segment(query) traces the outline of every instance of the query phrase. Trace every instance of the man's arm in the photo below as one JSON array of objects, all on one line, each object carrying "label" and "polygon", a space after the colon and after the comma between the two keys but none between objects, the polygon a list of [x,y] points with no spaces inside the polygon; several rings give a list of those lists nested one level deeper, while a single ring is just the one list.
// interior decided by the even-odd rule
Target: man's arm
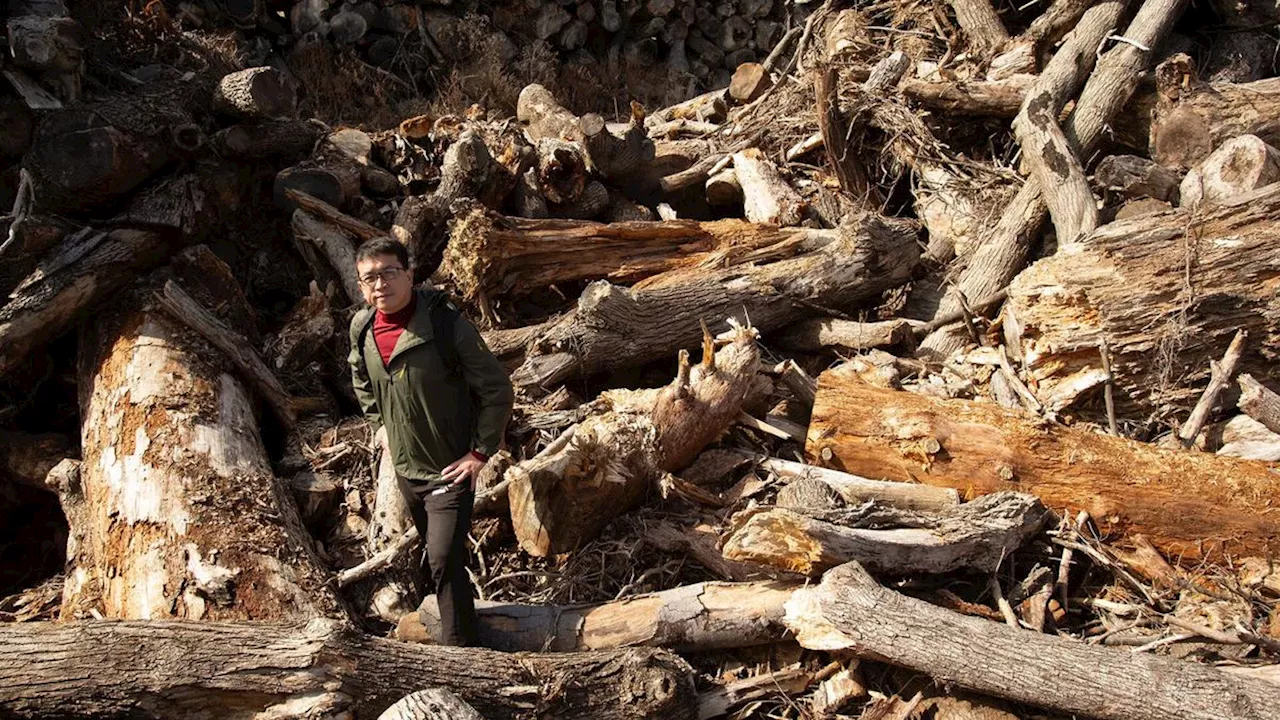
[{"label": "man's arm", "polygon": [[351,367],[353,390],[372,431],[376,433],[382,427],[382,423],[365,363],[360,340],[361,331],[368,320],[362,317],[363,313],[358,313],[353,319],[349,331],[351,348],[348,358],[348,362]]},{"label": "man's arm", "polygon": [[459,316],[456,323],[455,334],[456,347],[463,375],[470,389],[479,399],[473,449],[486,456],[492,456],[498,451],[514,404],[513,386],[505,369],[489,349],[474,326],[465,317]]}]

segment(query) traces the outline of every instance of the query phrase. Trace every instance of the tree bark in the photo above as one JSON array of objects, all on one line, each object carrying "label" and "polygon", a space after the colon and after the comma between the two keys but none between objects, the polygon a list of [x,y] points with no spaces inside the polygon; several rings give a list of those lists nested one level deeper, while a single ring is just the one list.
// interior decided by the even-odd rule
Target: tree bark
[{"label": "tree bark", "polygon": [[[782,641],[785,631],[781,624],[783,605],[797,586],[794,582],[762,581],[741,583],[699,583],[585,607],[563,607],[477,601],[481,646],[511,652],[560,652],[615,649],[626,647],[663,647],[679,652],[748,647]],[[418,611],[401,619],[396,632],[397,639],[436,643],[439,636],[439,617],[435,596],[425,599]]]},{"label": "tree bark", "polygon": [[1094,170],[1094,177],[1099,186],[1128,198],[1151,198],[1172,203],[1178,202],[1179,194],[1179,186],[1182,180],[1180,174],[1144,158],[1131,155],[1112,155],[1103,159]]},{"label": "tree bark", "polygon": [[[80,342],[81,440],[83,463],[79,482],[63,489],[62,500],[72,534],[62,612],[64,618],[82,617],[94,611],[111,618],[260,619],[296,621],[336,611],[336,600],[323,588],[324,578],[287,488],[275,479],[260,438],[251,401],[241,382],[221,369],[220,354],[148,302],[149,292],[140,290],[125,297],[84,331]],[[248,307],[229,269],[209,253],[194,253],[175,269],[199,296],[213,298],[232,317],[248,316]]]},{"label": "tree bark", "polygon": [[1192,168],[1224,142],[1242,135],[1255,135],[1271,145],[1280,144],[1280,78],[1270,78],[1249,83],[1205,83],[1197,79],[1194,68],[1186,55],[1176,55],[1160,65],[1156,73],[1158,103],[1150,131],[1150,149],[1152,160],[1169,167]]},{"label": "tree bark", "polygon": [[1086,509],[1110,537],[1143,533],[1166,554],[1190,560],[1234,554],[1266,554],[1280,536],[1280,519],[1256,503],[1280,490],[1280,481],[1265,465],[1207,455],[1168,450],[1122,438],[1062,427],[1046,427],[1027,415],[987,403],[937,400],[913,393],[881,389],[866,384],[846,372],[834,370],[822,374],[805,452],[813,462],[859,475],[951,487],[970,495],[1012,490],[1037,494],[1050,508]]},{"label": "tree bark", "polygon": [[276,120],[290,117],[295,113],[296,97],[292,84],[277,70],[271,67],[253,67],[231,73],[221,78],[213,93],[213,108],[215,112],[240,119],[259,120]]},{"label": "tree bark", "polygon": [[1251,374],[1243,373],[1237,378],[1241,393],[1238,403],[1240,409],[1250,417],[1259,422],[1273,432],[1280,433],[1280,396],[1260,383]]},{"label": "tree bark", "polygon": [[65,458],[75,454],[70,438],[54,433],[33,434],[16,431],[0,430],[0,476],[17,483],[31,487],[48,490],[57,490],[46,485],[46,477],[51,469]]},{"label": "tree bark", "polygon": [[[1063,131],[1069,143],[1086,157],[1101,139],[1105,124],[1124,106],[1136,87],[1152,53],[1139,49],[1156,47],[1180,15],[1185,0],[1145,0],[1123,36],[1128,40],[1102,55],[1084,87]],[[940,315],[960,308],[959,292],[968,298],[985,298],[1006,286],[1023,266],[1032,243],[1038,235],[1047,210],[1039,183],[1027,182],[1008,206],[996,227],[970,259],[953,292],[949,293],[939,308]],[[1119,16],[1123,2],[1106,2],[1090,9],[1041,75],[1031,95],[1045,88],[1052,94],[1055,106],[1061,108],[1092,66],[1099,44],[1111,31],[1114,21],[1104,21]],[[921,343],[921,353],[926,356],[945,357],[964,344],[962,331],[945,327],[930,334]]]},{"label": "tree bark", "polygon": [[1208,375],[1209,361],[1222,356],[1237,330],[1246,330],[1251,338],[1239,370],[1263,378],[1274,378],[1274,359],[1280,351],[1280,314],[1268,289],[1280,267],[1280,253],[1270,240],[1277,231],[1276,213],[1280,212],[1280,186],[1272,186],[1234,199],[1205,213],[1178,210],[1109,224],[1089,237],[1075,254],[1060,254],[1041,260],[1020,275],[1010,287],[1006,309],[1023,329],[1023,355],[1042,402],[1075,376],[1102,368],[1098,349],[1105,338],[1111,352],[1117,414],[1183,414],[1188,413]]},{"label": "tree bark", "polygon": [[[17,718],[69,717],[214,718],[291,717],[349,713],[373,718],[404,696],[427,686],[447,688],[487,717],[522,718],[545,717],[616,720],[659,716],[690,720],[695,695],[691,668],[682,660],[662,650],[642,649],[557,655],[516,655],[487,650],[423,646],[364,636],[331,621],[316,620],[302,627],[254,623],[208,622],[87,622],[56,624],[29,623],[0,625],[0,711]],[[546,690],[549,677],[563,679]]]},{"label": "tree bark", "polygon": [[693,269],[669,272],[650,278],[630,290],[599,282],[586,288],[576,309],[551,324],[537,341],[538,348],[512,377],[521,386],[553,384],[579,370],[591,373],[657,360],[696,343],[703,319],[712,322],[716,333],[728,327],[724,318],[735,317],[766,333],[813,314],[815,306],[848,306],[907,280],[919,258],[913,223],[864,214],[837,231],[796,230],[797,235],[740,257],[742,264],[720,269]]},{"label": "tree bark", "polygon": [[213,137],[212,145],[223,156],[245,160],[273,160],[278,159],[293,163],[299,162],[311,153],[321,134],[320,128],[314,123],[306,120],[275,120],[259,123],[249,123],[233,125],[217,132]]},{"label": "tree bark", "polygon": [[681,351],[677,378],[659,391],[614,391],[603,397],[609,409],[574,426],[535,457],[510,468],[505,475],[512,482],[508,492],[513,528],[523,550],[539,558],[568,551],[593,538],[611,519],[639,504],[656,480],[686,465],[734,422],[755,379],[759,359],[754,328],[736,327],[732,342],[718,353],[704,324],[703,362],[690,368],[687,352]]},{"label": "tree bark", "polygon": [[848,127],[839,107],[837,70],[829,66],[816,74],[815,89],[818,123],[828,159],[833,167],[842,188],[852,196],[862,209],[874,209],[882,206],[883,200],[878,190],[871,184],[855,150],[861,138],[860,128]]},{"label": "tree bark", "polygon": [[779,508],[746,512],[734,518],[734,528],[724,541],[723,554],[729,560],[756,562],[814,578],[831,568],[852,560],[866,564],[873,571],[898,575],[939,574],[962,570],[993,574],[1004,559],[1040,530],[1050,514],[1033,496],[999,492],[934,514],[900,511],[878,512],[873,509],[865,520],[863,509],[830,512],[835,523],[813,518],[792,510]]},{"label": "tree bark", "polygon": [[904,320],[893,320],[867,323],[836,319],[811,319],[797,324],[780,336],[779,340],[784,346],[803,351],[816,351],[826,349],[835,349],[841,351],[861,350],[896,345],[911,336],[910,325]]},{"label": "tree bark", "polygon": [[463,298],[471,302],[482,295],[490,299],[511,295],[524,295],[555,284],[604,279],[626,285],[669,270],[710,266],[723,259],[790,240],[799,240],[805,231],[757,225],[736,220],[701,222],[685,220],[604,224],[586,221],[530,220],[498,216],[477,208],[455,223],[446,253],[443,269],[454,281]]},{"label": "tree bark", "polygon": [[411,693],[402,698],[378,716],[378,720],[485,720],[482,716],[450,691],[439,688],[432,688]]},{"label": "tree bark", "polygon": [[907,510],[942,512],[959,505],[959,496],[956,490],[914,483],[873,480],[825,468],[774,458],[743,453],[734,453],[744,459],[755,462],[757,466],[793,482],[804,479],[811,479],[830,487],[847,503],[855,505],[870,501]]},{"label": "tree bark", "polygon": [[1011,628],[1005,625],[953,612],[883,588],[856,561],[827,572],[818,588],[799,590],[788,604],[786,622],[806,649],[849,650],[862,657],[883,661],[929,675],[946,684],[1072,714],[1111,720],[1265,720],[1280,718],[1280,707],[1274,701],[1276,686],[1265,681],[1232,675],[1198,663],[1089,645],[1069,639]]},{"label": "tree bark", "polygon": [[1181,206],[1189,208],[1211,205],[1265,186],[1280,180],[1280,151],[1253,135],[1245,135],[1226,141],[1189,172],[1180,185]]},{"label": "tree bark", "polygon": [[993,52],[1003,47],[1010,39],[1007,31],[990,3],[986,0],[950,0],[958,22],[966,35],[969,45],[983,53]]},{"label": "tree bark", "polygon": [[355,248],[350,238],[338,228],[319,219],[299,207],[293,211],[291,225],[297,242],[310,244],[320,251],[338,277],[347,298],[354,305],[364,304],[364,298],[358,284],[355,265]]},{"label": "tree bark", "polygon": [[898,88],[908,97],[926,107],[951,114],[1013,118],[1019,111],[1028,92],[1037,81],[1037,75],[1019,74],[997,81],[974,81],[934,82],[910,78],[904,79]]},{"label": "tree bark", "polygon": [[804,203],[796,191],[782,179],[777,167],[758,150],[753,148],[732,155],[735,173],[742,188],[744,201],[744,213],[747,220],[753,223],[787,226],[800,224],[804,213]]}]

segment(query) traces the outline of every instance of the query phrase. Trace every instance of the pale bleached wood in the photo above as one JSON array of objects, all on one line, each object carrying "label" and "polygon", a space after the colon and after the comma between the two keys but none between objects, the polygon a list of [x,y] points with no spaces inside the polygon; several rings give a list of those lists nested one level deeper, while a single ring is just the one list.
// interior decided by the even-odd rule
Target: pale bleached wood
[{"label": "pale bleached wood", "polygon": [[943,511],[959,504],[959,495],[955,490],[914,483],[873,480],[826,468],[740,451],[732,451],[737,456],[754,463],[759,467],[791,480],[810,479],[815,480],[831,488],[849,504],[860,504],[867,501],[874,501],[903,509],[927,511]]},{"label": "pale bleached wood", "polygon": [[393,704],[378,716],[378,720],[485,720],[480,714],[450,691],[440,688],[431,688],[410,693]]},{"label": "pale bleached wood", "polygon": [[1256,380],[1251,374],[1243,373],[1237,378],[1242,393],[1237,403],[1241,410],[1273,432],[1280,433],[1280,396]]}]

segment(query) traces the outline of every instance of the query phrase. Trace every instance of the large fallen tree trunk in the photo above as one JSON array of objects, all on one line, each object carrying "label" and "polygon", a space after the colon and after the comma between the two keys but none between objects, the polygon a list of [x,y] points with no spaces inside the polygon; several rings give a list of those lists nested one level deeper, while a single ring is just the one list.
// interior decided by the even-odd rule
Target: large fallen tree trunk
[{"label": "large fallen tree trunk", "polygon": [[[62,617],[98,615],[115,618],[255,619],[300,620],[336,611],[336,599],[323,588],[325,580],[287,489],[275,478],[260,438],[252,399],[241,382],[225,370],[220,353],[151,303],[151,294],[143,289],[122,297],[110,310],[100,312],[80,338],[81,440],[83,463],[79,479],[60,488],[71,535]],[[207,251],[186,253],[173,270],[206,305],[220,307],[230,324],[243,326],[251,312],[230,270]]]},{"label": "large fallen tree trunk", "polygon": [[790,240],[801,240],[808,232],[731,220],[704,222],[683,220],[605,224],[572,220],[534,220],[497,216],[476,209],[455,224],[446,252],[444,271],[452,277],[464,299],[526,294],[554,284],[603,279],[625,285],[673,269],[713,265],[716,261]]},{"label": "large fallen tree trunk", "polygon": [[1004,559],[1042,527],[1049,512],[1032,496],[1001,492],[937,513],[912,512],[873,508],[831,513],[834,523],[782,508],[748,512],[736,519],[723,547],[724,556],[729,560],[755,562],[812,577],[820,576],[827,569],[855,559],[875,571],[894,574],[943,573],[964,569],[993,574]]},{"label": "large fallen tree trunk", "polygon": [[512,377],[519,386],[551,385],[579,370],[593,373],[669,357],[678,349],[696,344],[702,321],[715,322],[712,331],[725,330],[728,317],[768,332],[819,312],[821,307],[847,307],[908,280],[919,257],[914,223],[865,213],[838,230],[801,230],[777,244],[734,258],[735,264],[725,268],[699,268],[669,272],[650,278],[629,290],[600,281],[585,289],[576,309],[550,324],[535,342],[535,349]]},{"label": "large fallen tree trunk", "polygon": [[1161,64],[1156,73],[1158,102],[1150,130],[1151,158],[1164,166],[1192,168],[1224,142],[1240,135],[1256,135],[1269,144],[1280,145],[1280,78],[1270,78],[1248,83],[1206,83],[1198,80],[1193,64],[1186,55],[1179,54]]},{"label": "large fallen tree trunk", "polygon": [[1103,369],[1099,349],[1104,341],[1110,348],[1117,414],[1140,412],[1186,417],[1209,373],[1209,360],[1220,358],[1238,330],[1246,330],[1248,338],[1238,371],[1266,379],[1273,376],[1275,359],[1280,353],[1280,312],[1271,289],[1280,278],[1280,250],[1272,240],[1280,228],[1280,185],[1272,185],[1201,212],[1178,210],[1112,223],[1091,234],[1072,254],[1060,253],[1037,262],[1017,277],[1009,289],[1007,310],[1022,329],[1022,349],[1039,398],[1043,401],[1079,376]]},{"label": "large fallen tree trunk", "polygon": [[1280,539],[1280,513],[1266,505],[1280,490],[1280,477],[1263,464],[1202,454],[1173,451],[1117,437],[1045,424],[992,403],[936,400],[919,394],[878,388],[862,382],[850,371],[838,369],[821,374],[806,449],[813,462],[864,476],[918,482],[955,488],[968,495],[1007,490],[1036,494],[1052,509],[1087,510],[1107,534],[1143,534],[1168,555],[1191,559],[1224,553],[1266,555]]},{"label": "large fallen tree trunk", "polygon": [[[504,651],[560,652],[610,649],[639,646],[664,647],[681,652],[743,647],[778,642],[786,635],[781,623],[784,604],[797,586],[794,582],[762,581],[742,583],[698,583],[593,606],[567,607],[477,601],[480,645]],[[417,612],[403,617],[396,630],[397,639],[436,643],[440,635],[438,609],[434,595],[425,600]]]},{"label": "large fallen tree trunk", "polygon": [[984,619],[964,615],[885,589],[856,562],[829,571],[817,588],[799,590],[788,604],[785,621],[804,648],[851,651],[860,656],[904,667],[931,676],[942,683],[1067,713],[1110,720],[1271,720],[1280,717],[1274,683],[1235,675],[1198,663],[1089,645],[1057,636],[1020,630]]},{"label": "large fallen tree trunk", "polygon": [[731,343],[717,353],[704,324],[703,361],[691,369],[687,352],[680,352],[678,374],[671,384],[659,390],[607,392],[601,399],[607,409],[570,428],[538,455],[507,470],[512,525],[522,548],[533,556],[545,556],[569,551],[594,537],[611,519],[637,505],[659,478],[690,463],[704,447],[719,437],[735,420],[754,381],[759,360],[755,329],[735,326]]},{"label": "large fallen tree trunk", "polygon": [[489,650],[422,646],[362,635],[332,621],[318,620],[303,626],[218,622],[103,622],[6,624],[0,627],[0,714],[13,718],[80,717],[172,718],[177,717],[294,717],[345,716],[374,717],[408,693],[431,686],[449,689],[488,718],[546,717],[615,720],[661,717],[689,720],[695,697],[691,669],[681,659],[662,650],[640,649],[557,655],[512,655]]}]

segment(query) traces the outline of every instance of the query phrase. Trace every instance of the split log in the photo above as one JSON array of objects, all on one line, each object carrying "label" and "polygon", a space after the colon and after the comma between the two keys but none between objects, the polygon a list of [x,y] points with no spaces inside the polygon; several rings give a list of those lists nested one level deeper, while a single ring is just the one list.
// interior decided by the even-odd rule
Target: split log
[{"label": "split log", "polygon": [[1224,142],[1242,135],[1255,135],[1271,145],[1280,144],[1280,78],[1270,78],[1249,83],[1205,83],[1197,79],[1194,67],[1187,56],[1179,54],[1162,63],[1156,73],[1158,102],[1150,131],[1151,158],[1166,167],[1192,168]]},{"label": "split log", "polygon": [[[259,619],[297,621],[335,612],[336,600],[322,587],[325,579],[287,488],[274,477],[258,429],[251,400],[242,383],[222,369],[219,353],[146,301],[151,296],[143,289],[119,299],[109,311],[99,311],[92,326],[85,326],[80,340],[81,444],[84,461],[78,482],[62,488],[62,502],[72,534],[62,612],[64,619],[96,613],[112,618]],[[193,291],[230,313],[248,315],[248,307],[229,269],[208,252],[190,254],[174,268]]]},{"label": "split log", "polygon": [[[283,717],[343,715],[374,717],[403,697],[426,686],[446,687],[487,717],[517,717],[539,712],[566,719],[618,720],[659,716],[690,720],[695,694],[691,669],[683,660],[662,650],[640,649],[555,655],[515,655],[480,649],[421,646],[362,635],[333,621],[318,620],[301,627],[254,623],[208,622],[103,622],[6,624],[0,628],[0,710],[15,718],[124,716],[146,718],[197,717]],[[557,692],[543,694],[547,678],[564,678]]]},{"label": "split log", "polygon": [[1237,378],[1241,393],[1238,403],[1240,409],[1249,416],[1261,423],[1272,432],[1280,433],[1280,396],[1260,383],[1251,374],[1243,373]]},{"label": "split log", "polygon": [[431,688],[410,693],[379,715],[378,720],[485,720],[480,714],[450,691],[439,688]]},{"label": "split log", "polygon": [[[664,647],[678,652],[747,647],[778,642],[786,634],[781,625],[784,604],[797,586],[794,582],[762,581],[741,583],[700,583],[626,598],[598,605],[562,607],[477,601],[480,643],[484,647],[511,652],[562,652],[639,647]],[[436,643],[441,633],[435,596],[426,598],[418,611],[401,619],[396,632],[397,639]]]},{"label": "split log", "polygon": [[1274,702],[1276,686],[1261,680],[1233,675],[1199,663],[1090,645],[1053,635],[1025,631],[947,610],[884,588],[855,562],[830,570],[816,588],[798,591],[788,604],[786,622],[804,648],[846,651],[932,676],[945,684],[1071,714],[1114,720],[1258,720],[1280,718],[1280,707]]},{"label": "split log", "polygon": [[361,184],[360,171],[354,164],[340,161],[322,162],[307,160],[280,171],[276,177],[273,192],[276,206],[289,213],[299,207],[288,195],[289,190],[307,194],[337,208],[345,208],[360,194]]},{"label": "split log", "polygon": [[1047,427],[1028,416],[989,403],[935,400],[919,394],[875,388],[838,369],[822,374],[805,452],[814,463],[863,476],[918,482],[956,489],[967,495],[1009,490],[1036,494],[1052,509],[1087,510],[1109,536],[1142,533],[1169,556],[1191,559],[1228,554],[1266,554],[1280,536],[1280,515],[1259,510],[1259,502],[1280,490],[1280,480],[1264,465],[1215,456],[1166,450],[1122,438],[1062,427]]},{"label": "split log", "polygon": [[807,231],[752,224],[736,220],[701,222],[685,220],[604,224],[583,221],[531,220],[498,216],[476,208],[455,223],[446,251],[443,271],[451,277],[463,298],[471,301],[483,295],[491,300],[504,295],[524,295],[557,284],[600,279],[629,284],[666,271],[711,266],[723,259],[789,241],[802,242]]},{"label": "split log", "polygon": [[214,90],[212,106],[215,112],[235,118],[251,120],[276,120],[289,117],[295,113],[296,95],[291,82],[274,67],[253,67],[231,73],[221,78]]},{"label": "split log", "polygon": [[[1022,328],[1024,357],[1042,401],[1074,376],[1102,367],[1098,349],[1105,340],[1111,351],[1117,413],[1188,413],[1208,375],[1209,360],[1222,356],[1237,330],[1246,330],[1252,340],[1240,363],[1240,371],[1271,379],[1274,369],[1272,360],[1280,351],[1280,314],[1268,289],[1280,270],[1280,253],[1270,240],[1277,231],[1276,214],[1280,209],[1280,184],[1232,199],[1202,214],[1182,209],[1108,224],[1086,239],[1076,254],[1060,254],[1041,260],[1022,273],[1010,287],[1007,310]],[[1211,291],[1213,303],[1195,297]],[[1152,352],[1164,353],[1159,362],[1152,362]]]},{"label": "split log", "polygon": [[744,63],[736,68],[728,88],[728,94],[739,104],[745,104],[753,101],[760,97],[771,85],[768,71],[761,63]]},{"label": "split log", "polygon": [[816,351],[826,349],[834,349],[840,351],[854,351],[896,345],[911,336],[911,327],[905,319],[876,322],[859,322],[836,319],[812,319],[796,324],[779,336],[778,341],[788,348],[804,351]]},{"label": "split log", "polygon": [[1221,145],[1189,172],[1180,184],[1181,206],[1189,208],[1211,205],[1271,184],[1280,180],[1280,151],[1253,135],[1246,135],[1229,140]]},{"label": "split log", "polygon": [[872,522],[861,521],[864,508],[830,513],[839,524],[809,517],[793,510],[778,508],[760,511],[746,511],[737,516],[723,546],[723,555],[730,560],[755,562],[815,578],[830,568],[855,559],[878,573],[904,574],[938,574],[961,570],[993,574],[1005,558],[1041,529],[1050,514],[1033,496],[1013,493],[995,493],[936,514],[901,511],[878,512],[871,509]]},{"label": "split log", "polygon": [[1094,170],[1094,177],[1099,186],[1128,198],[1150,198],[1174,203],[1178,201],[1181,178],[1178,173],[1144,158],[1131,155],[1112,155],[1103,159]]},{"label": "split log", "polygon": [[[1109,0],[1091,8],[1042,73],[1031,93],[1037,96],[1043,88],[1051,93],[1056,107],[1061,108],[1092,67],[1093,69],[1062,132],[1081,156],[1088,156],[1101,140],[1105,126],[1131,96],[1151,58],[1151,52],[1140,49],[1156,47],[1181,14],[1185,0],[1145,0],[1124,34],[1126,41],[1095,60],[1098,46],[1111,34],[1123,3]],[[959,310],[962,298],[986,298],[1007,285],[1024,265],[1034,239],[1039,235],[1047,210],[1039,183],[1027,182],[1006,209],[997,225],[970,259],[953,291],[949,293],[939,308],[939,315]],[[964,345],[963,333],[953,327],[932,332],[920,345],[922,355],[944,357]]]},{"label": "split log", "polygon": [[769,457],[735,452],[736,457],[755,462],[757,466],[794,482],[800,480],[812,480],[823,484],[835,491],[846,503],[857,505],[869,501],[902,509],[941,512],[959,505],[959,494],[953,489],[913,483],[872,480],[842,472],[816,466]]},{"label": "split log", "polygon": [[[671,356],[677,349],[694,345],[701,333],[700,322],[707,318],[737,317],[743,323],[748,315],[760,332],[769,332],[815,313],[814,306],[846,307],[909,279],[919,255],[913,223],[866,214],[850,218],[846,226],[836,230],[795,230],[799,234],[736,259],[745,264],[716,269],[695,269],[669,272],[651,278],[628,290],[598,281],[584,291],[575,309],[548,326],[537,342],[538,348],[512,377],[520,386],[549,385],[579,370],[591,373],[633,365]],[[721,320],[712,330],[720,333],[728,324]]]},{"label": "split log", "polygon": [[681,351],[677,378],[661,390],[608,392],[601,398],[606,409],[574,426],[535,457],[511,468],[505,476],[512,481],[508,492],[513,528],[523,550],[539,557],[570,551],[592,538],[613,518],[639,504],[659,478],[690,463],[705,446],[719,437],[737,417],[754,380],[759,356],[755,343],[756,331],[748,327],[735,327],[732,341],[717,353],[704,323],[703,361],[691,369],[687,352]]}]

